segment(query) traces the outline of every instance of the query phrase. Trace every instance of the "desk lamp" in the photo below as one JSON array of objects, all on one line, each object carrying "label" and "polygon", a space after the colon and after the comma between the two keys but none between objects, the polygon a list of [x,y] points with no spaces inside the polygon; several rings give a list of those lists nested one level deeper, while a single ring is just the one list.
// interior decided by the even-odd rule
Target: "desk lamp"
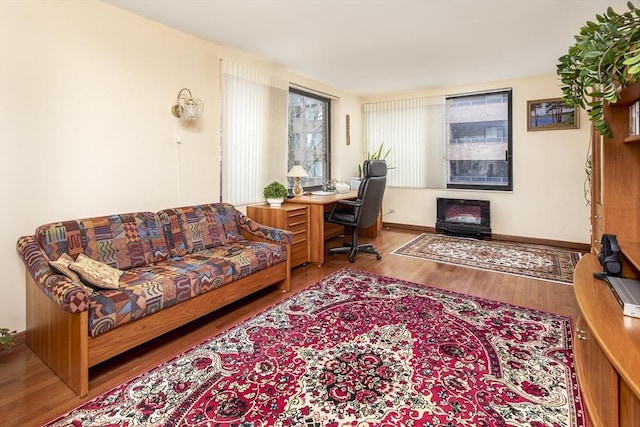
[{"label": "desk lamp", "polygon": [[293,177],[295,180],[295,182],[293,190],[294,196],[299,197],[303,192],[303,188],[301,184],[301,178],[308,176],[307,172],[300,165],[296,165],[290,169],[290,170],[287,174],[288,177]]}]

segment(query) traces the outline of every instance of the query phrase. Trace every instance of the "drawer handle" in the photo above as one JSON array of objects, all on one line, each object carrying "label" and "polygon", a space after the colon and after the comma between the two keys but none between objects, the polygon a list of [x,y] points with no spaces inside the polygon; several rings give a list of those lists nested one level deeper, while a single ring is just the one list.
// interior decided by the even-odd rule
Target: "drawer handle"
[{"label": "drawer handle", "polygon": [[587,338],[585,331],[577,327],[576,328],[577,339],[582,340],[586,340]]},{"label": "drawer handle", "polygon": [[598,215],[594,215],[594,219],[601,219],[602,217]]}]

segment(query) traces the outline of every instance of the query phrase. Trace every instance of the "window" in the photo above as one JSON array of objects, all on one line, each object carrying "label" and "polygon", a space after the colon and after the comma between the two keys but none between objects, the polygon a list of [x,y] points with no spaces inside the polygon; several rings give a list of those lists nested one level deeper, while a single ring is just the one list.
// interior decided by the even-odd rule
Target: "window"
[{"label": "window", "polygon": [[[322,97],[295,89],[290,89],[288,105],[289,120],[288,143],[288,170],[297,165],[302,166],[309,176],[301,181],[306,189],[316,189],[321,187],[323,182],[331,179],[330,172],[330,100]],[[289,187],[293,187],[293,178],[289,178]]]},{"label": "window", "polygon": [[447,188],[498,190],[512,190],[512,90],[504,90],[495,92],[447,97],[446,104],[447,156],[448,169]]}]

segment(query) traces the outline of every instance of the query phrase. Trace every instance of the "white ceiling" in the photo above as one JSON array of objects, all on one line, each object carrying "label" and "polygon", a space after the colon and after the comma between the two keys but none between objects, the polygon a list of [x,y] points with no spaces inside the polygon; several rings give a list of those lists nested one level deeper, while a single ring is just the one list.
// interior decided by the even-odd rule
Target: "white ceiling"
[{"label": "white ceiling", "polygon": [[554,73],[558,58],[568,50],[581,26],[611,6],[619,13],[627,11],[626,0],[103,0],[110,4],[193,35],[243,52],[266,62],[356,95],[373,95],[439,87],[457,86],[541,74]]}]

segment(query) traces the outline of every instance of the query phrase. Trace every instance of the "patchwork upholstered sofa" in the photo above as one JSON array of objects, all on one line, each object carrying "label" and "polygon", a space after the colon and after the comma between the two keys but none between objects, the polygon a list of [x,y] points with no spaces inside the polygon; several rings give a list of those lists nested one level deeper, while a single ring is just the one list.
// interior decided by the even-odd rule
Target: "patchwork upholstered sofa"
[{"label": "patchwork upholstered sofa", "polygon": [[39,226],[33,235],[21,237],[17,243],[17,250],[26,267],[27,295],[27,343],[81,398],[89,393],[89,368],[116,355],[265,287],[274,285],[287,292],[290,285],[290,245],[293,233],[256,223],[229,204],[220,203],[167,209],[157,212],[139,212],[57,222]]}]

